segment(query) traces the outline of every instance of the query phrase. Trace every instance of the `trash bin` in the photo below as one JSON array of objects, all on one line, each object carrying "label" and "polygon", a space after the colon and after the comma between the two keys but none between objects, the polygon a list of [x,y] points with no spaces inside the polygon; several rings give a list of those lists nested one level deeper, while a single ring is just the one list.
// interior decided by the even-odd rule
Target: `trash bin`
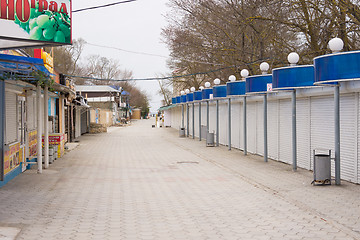
[{"label": "trash bin", "polygon": [[318,153],[316,149],[313,150],[314,160],[314,179],[312,183],[314,185],[331,185],[331,150],[327,150],[326,149],[327,153]]},{"label": "trash bin", "polygon": [[209,147],[213,147],[214,145],[214,133],[207,132],[206,139],[206,146]]},{"label": "trash bin", "polygon": [[180,128],[179,133],[179,137],[185,137],[185,128]]}]

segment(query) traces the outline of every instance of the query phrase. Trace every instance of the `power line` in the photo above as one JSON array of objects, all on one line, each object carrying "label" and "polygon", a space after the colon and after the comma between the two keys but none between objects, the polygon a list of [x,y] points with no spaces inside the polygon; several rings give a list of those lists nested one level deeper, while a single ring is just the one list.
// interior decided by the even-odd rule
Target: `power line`
[{"label": "power line", "polygon": [[80,12],[83,11],[96,9],[101,8],[117,5],[119,4],[133,2],[138,0],[127,0],[125,1],[118,2],[102,5],[91,7],[80,9],[72,11],[72,13]]},{"label": "power line", "polygon": [[[91,46],[101,47],[104,48],[113,49],[129,53],[143,55],[158,57],[164,58],[168,58],[168,56],[167,56],[156,54],[141,52],[127,50],[120,48],[108,46],[100,45],[86,42],[86,44],[90,45]],[[205,64],[217,66],[223,66],[223,64],[213,63],[201,61],[191,60],[186,59],[182,58],[179,58],[179,59],[187,62],[191,62],[196,63]]]},{"label": "power line", "polygon": [[197,75],[204,75],[210,73],[216,72],[231,68],[236,67],[235,64],[234,66],[230,66],[221,68],[218,69],[205,72],[200,72],[189,74],[173,76],[162,77],[152,78],[148,78],[128,79],[112,79],[98,78],[82,76],[70,75],[65,75],[64,73],[64,76],[68,77],[86,79],[90,80],[107,81],[123,82],[126,81],[152,81],[161,80],[174,79],[179,78],[192,76]]}]

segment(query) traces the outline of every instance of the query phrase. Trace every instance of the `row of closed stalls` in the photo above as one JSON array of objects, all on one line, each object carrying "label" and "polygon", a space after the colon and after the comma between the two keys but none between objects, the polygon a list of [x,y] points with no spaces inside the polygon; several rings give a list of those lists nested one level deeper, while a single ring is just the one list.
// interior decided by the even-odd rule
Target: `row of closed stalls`
[{"label": "row of closed stalls", "polygon": [[314,60],[314,65],[304,66],[293,66],[274,69],[271,74],[244,77],[243,81],[228,82],[224,85],[216,85],[212,88],[207,88],[173,98],[172,107],[166,110],[164,115],[169,126],[180,129],[184,129],[187,136],[199,139],[206,139],[207,132],[215,134],[215,145],[226,145],[229,149],[234,148],[242,150],[245,154],[249,153],[263,156],[266,162],[268,158],[290,164],[295,171],[298,167],[310,170],[314,170],[314,151],[331,151],[331,173],[338,185],[341,179],[360,184],[360,120],[360,100],[359,96],[360,88],[360,74],[360,51],[324,55]]},{"label": "row of closed stalls", "polygon": [[4,54],[0,54],[0,174],[0,187],[4,185],[21,173],[29,169],[34,168],[41,174],[43,168],[48,168],[54,159],[62,157],[65,150],[65,143],[76,140],[81,134],[88,131],[90,119],[88,107],[84,100],[78,97],[75,92],[63,77],[57,74],[50,74],[45,67],[42,59],[33,58],[22,56],[16,56]]}]

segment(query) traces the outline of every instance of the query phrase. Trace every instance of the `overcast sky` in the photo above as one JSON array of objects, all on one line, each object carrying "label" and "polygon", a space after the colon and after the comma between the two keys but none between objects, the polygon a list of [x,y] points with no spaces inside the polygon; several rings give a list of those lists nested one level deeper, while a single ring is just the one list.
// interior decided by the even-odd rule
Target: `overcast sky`
[{"label": "overcast sky", "polygon": [[[167,23],[164,16],[169,9],[166,4],[169,0],[138,0],[134,2],[121,4],[109,7],[75,13],[73,13],[73,20],[72,25],[73,39],[82,38],[89,43],[119,48],[131,51],[150,53],[166,56],[170,55],[166,46],[161,41],[161,28],[165,27]],[[144,78],[155,77],[161,74],[168,74],[169,70],[166,65],[166,58],[135,54],[116,50],[86,45],[83,56],[82,61],[86,61],[86,56],[93,54],[97,54],[110,58],[117,59],[123,68],[133,71],[135,78]],[[151,99],[150,103],[152,112],[157,110],[160,106],[160,102],[162,98],[157,92],[159,88],[157,81],[145,82],[137,82],[137,86],[146,91],[148,95]],[[72,2],[72,6],[73,10],[116,2],[119,0],[78,0]]]}]

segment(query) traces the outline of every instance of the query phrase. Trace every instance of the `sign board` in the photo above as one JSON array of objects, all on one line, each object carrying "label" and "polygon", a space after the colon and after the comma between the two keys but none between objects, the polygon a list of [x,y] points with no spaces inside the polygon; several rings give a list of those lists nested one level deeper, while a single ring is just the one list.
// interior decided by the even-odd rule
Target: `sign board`
[{"label": "sign board", "polygon": [[267,85],[267,89],[268,93],[270,91],[272,91],[272,83],[268,83]]},{"label": "sign board", "polygon": [[41,49],[34,49],[34,57],[36,58],[43,59],[44,63],[44,65],[51,74],[55,73],[54,72],[53,65],[53,58],[50,54],[46,52]]},{"label": "sign board", "polygon": [[71,44],[71,0],[0,0],[0,49],[6,49],[41,46],[54,46],[58,45]]}]

